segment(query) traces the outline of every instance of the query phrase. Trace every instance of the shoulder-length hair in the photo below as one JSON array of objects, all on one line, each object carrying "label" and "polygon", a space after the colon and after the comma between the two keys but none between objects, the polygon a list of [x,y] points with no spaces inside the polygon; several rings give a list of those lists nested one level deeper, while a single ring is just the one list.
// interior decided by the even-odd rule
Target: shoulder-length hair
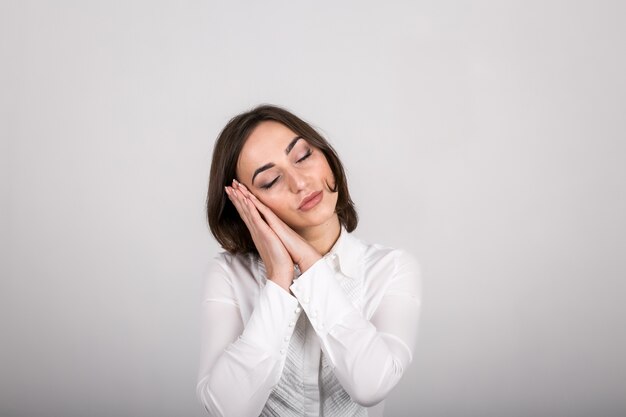
[{"label": "shoulder-length hair", "polygon": [[236,166],[243,146],[255,127],[263,121],[275,121],[281,123],[319,149],[324,154],[335,177],[335,189],[331,192],[338,192],[336,211],[340,222],[348,232],[352,232],[358,224],[358,215],[349,194],[345,172],[336,151],[312,126],[283,108],[271,105],[261,105],[231,119],[220,133],[214,145],[206,204],[207,219],[211,231],[218,243],[230,253],[251,253],[259,255],[249,231],[236,209],[225,193],[225,186],[230,186],[236,175]]}]

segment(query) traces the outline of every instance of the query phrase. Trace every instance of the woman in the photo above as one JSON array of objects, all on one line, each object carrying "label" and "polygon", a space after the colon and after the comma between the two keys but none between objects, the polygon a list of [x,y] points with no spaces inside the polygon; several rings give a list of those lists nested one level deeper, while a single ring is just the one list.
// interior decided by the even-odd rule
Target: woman
[{"label": "woman", "polygon": [[419,268],[416,259],[405,251],[363,242],[350,234],[357,226],[357,215],[349,195],[345,173],[336,153],[329,143],[306,122],[280,107],[264,105],[235,117],[227,124],[216,141],[211,168],[207,201],[207,216],[212,233],[225,250],[214,258],[207,272],[202,307],[202,346],[197,396],[211,416],[382,416],[384,398],[397,383],[411,361],[416,339],[420,299]]}]

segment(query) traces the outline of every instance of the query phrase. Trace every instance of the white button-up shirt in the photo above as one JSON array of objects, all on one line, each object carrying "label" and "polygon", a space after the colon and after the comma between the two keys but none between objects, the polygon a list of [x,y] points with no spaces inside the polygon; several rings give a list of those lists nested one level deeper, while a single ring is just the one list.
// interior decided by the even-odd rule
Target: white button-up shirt
[{"label": "white button-up shirt", "polygon": [[356,416],[379,417],[383,415],[384,398],[397,383],[411,361],[416,341],[421,297],[420,269],[417,260],[406,251],[363,242],[342,228],[339,238],[330,251],[301,275],[296,269],[295,279],[290,288],[294,297],[267,277],[262,261],[252,255],[233,255],[224,251],[215,257],[207,270],[202,301],[202,341],[197,393],[199,399],[211,416],[244,417],[259,416]]}]

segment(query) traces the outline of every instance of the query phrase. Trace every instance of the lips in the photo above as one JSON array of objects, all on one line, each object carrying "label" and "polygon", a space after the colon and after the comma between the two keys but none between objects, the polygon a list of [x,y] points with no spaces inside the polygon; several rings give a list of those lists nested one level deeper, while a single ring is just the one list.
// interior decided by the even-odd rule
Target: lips
[{"label": "lips", "polygon": [[315,206],[321,199],[322,195],[322,191],[318,191],[320,192],[313,192],[306,197],[304,198],[299,207],[299,209],[304,210],[306,210]]}]

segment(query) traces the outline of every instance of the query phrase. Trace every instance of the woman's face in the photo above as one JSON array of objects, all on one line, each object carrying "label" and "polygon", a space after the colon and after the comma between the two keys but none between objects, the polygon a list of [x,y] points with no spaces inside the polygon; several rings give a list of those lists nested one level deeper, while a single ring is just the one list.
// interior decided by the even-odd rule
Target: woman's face
[{"label": "woman's face", "polygon": [[[338,197],[337,193],[331,192],[328,186],[335,187],[335,180],[332,171],[323,153],[281,123],[273,121],[265,121],[257,125],[245,143],[239,156],[236,171],[238,181],[244,184],[257,198],[274,212],[279,218],[296,231],[323,224],[334,216]],[[307,205],[305,200],[313,196],[316,197]]]}]

